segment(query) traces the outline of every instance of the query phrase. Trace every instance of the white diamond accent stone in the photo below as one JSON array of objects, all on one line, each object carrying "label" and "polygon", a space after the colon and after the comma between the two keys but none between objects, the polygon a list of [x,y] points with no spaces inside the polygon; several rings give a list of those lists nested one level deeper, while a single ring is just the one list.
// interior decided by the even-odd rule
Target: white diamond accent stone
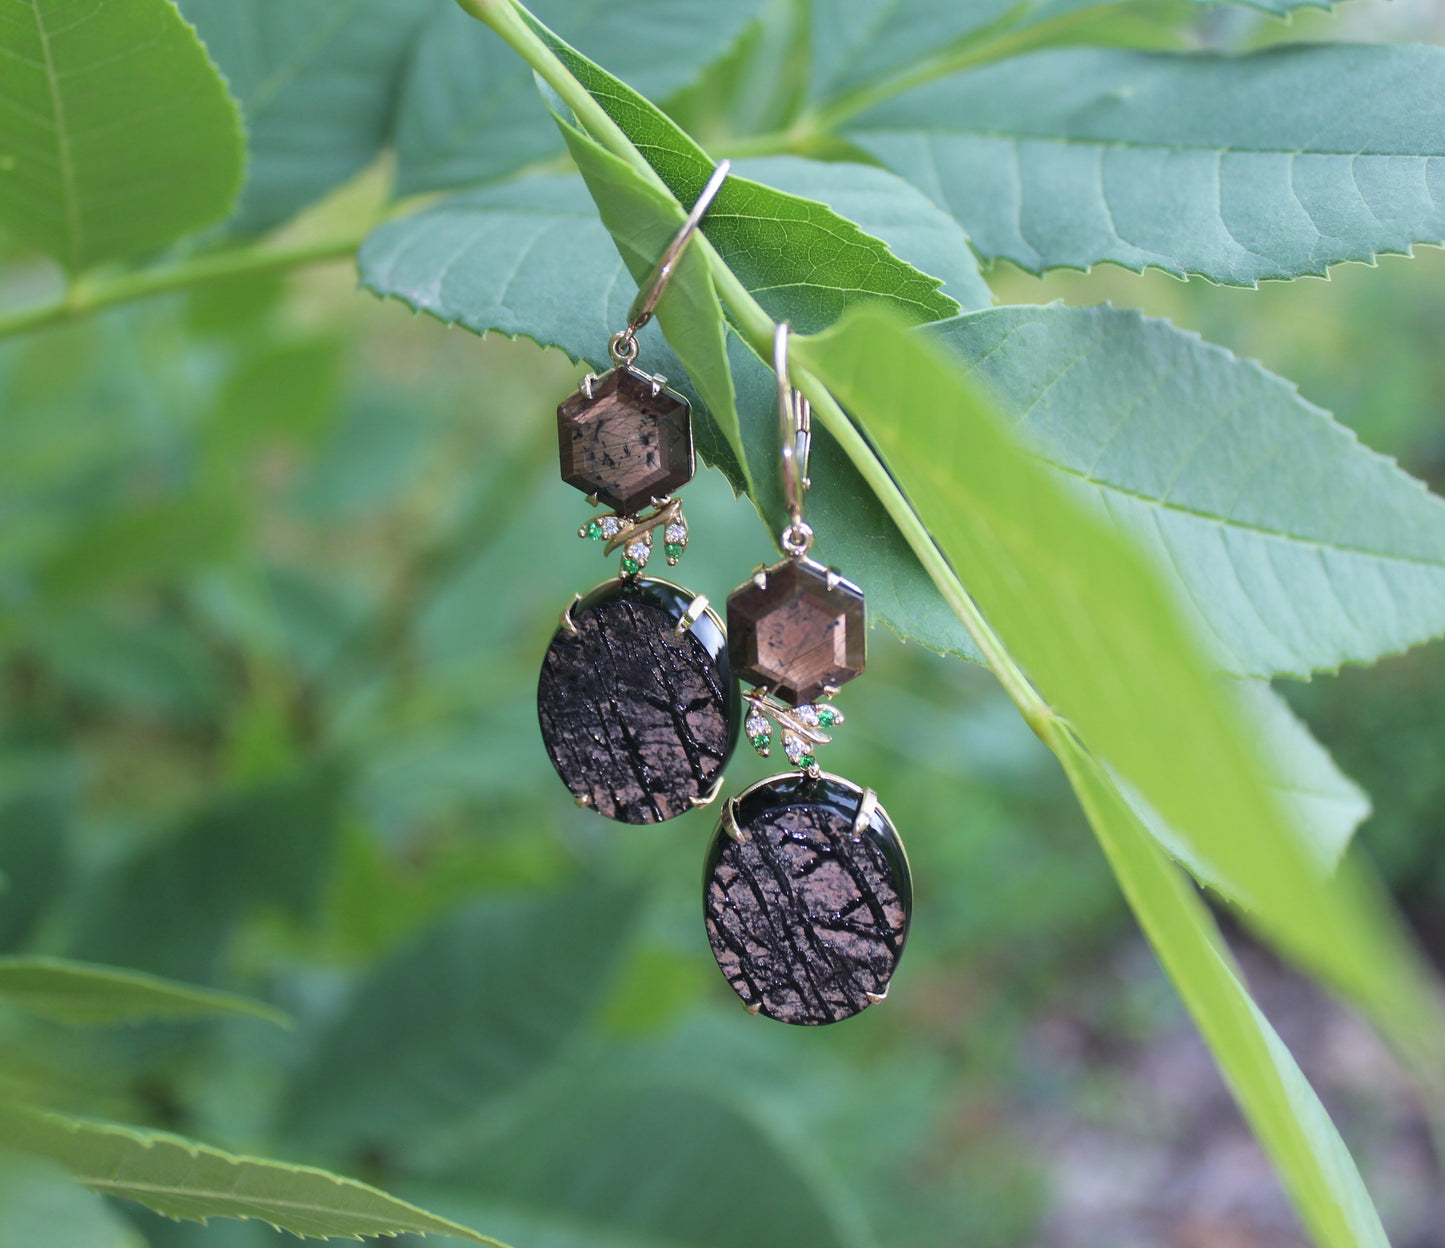
[{"label": "white diamond accent stone", "polygon": [[639,562],[645,561],[650,553],[650,544],[644,541],[636,541],[629,544],[626,548],[627,557]]},{"label": "white diamond accent stone", "polygon": [[771,732],[769,721],[760,714],[752,714],[747,719],[745,725],[746,734],[751,738],[760,735]]},{"label": "white diamond accent stone", "polygon": [[612,515],[601,519],[601,531],[604,536],[608,538],[614,537],[621,530],[621,525],[618,519]]},{"label": "white diamond accent stone", "polygon": [[665,532],[665,541],[672,543],[681,543],[685,541],[687,537],[687,530],[685,526],[679,523],[674,522],[666,527]]},{"label": "white diamond accent stone", "polygon": [[784,750],[790,762],[797,765],[808,749],[807,745],[802,738],[786,731],[783,740]]},{"label": "white diamond accent stone", "polygon": [[804,723],[815,727],[818,723],[818,708],[814,705],[809,704],[797,708],[796,713],[797,718]]}]

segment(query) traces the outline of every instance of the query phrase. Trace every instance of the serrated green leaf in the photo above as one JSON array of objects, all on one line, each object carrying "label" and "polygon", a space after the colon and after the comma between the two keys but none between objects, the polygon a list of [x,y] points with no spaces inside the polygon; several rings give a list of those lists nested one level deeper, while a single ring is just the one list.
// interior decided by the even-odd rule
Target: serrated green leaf
[{"label": "serrated green leaf", "polygon": [[59,1166],[11,1153],[0,1152],[0,1248],[145,1248],[138,1235],[94,1193],[73,1182]]},{"label": "serrated green leaf", "polygon": [[1382,657],[1445,632],[1445,503],[1299,395],[1291,384],[1161,321],[1110,308],[1074,309],[1058,306],[999,308],[940,325],[939,338],[982,384],[1021,436],[1061,471],[1112,522],[1156,555],[1201,629],[1214,663],[1227,672],[1260,676],[1299,674]]},{"label": "serrated green leaf", "polygon": [[[1120,7],[1103,0],[899,0],[886,5],[873,0],[812,0],[812,94],[823,100],[867,88],[880,80],[907,78],[908,73],[993,39],[1004,42],[1024,31],[1039,39],[1039,28],[1056,29],[1065,36],[1089,12]],[[1328,8],[1328,0],[1242,0],[1251,7],[1281,16],[1299,8]],[[1220,0],[1194,0],[1201,6],[1217,5]]]},{"label": "serrated green leaf", "polygon": [[[558,135],[544,111],[537,107],[531,72],[513,51],[451,3],[431,16],[412,57],[398,108],[396,135],[399,188],[404,192],[452,188],[491,181],[561,151]],[[660,99],[692,82],[706,65],[722,56],[763,6],[764,0],[735,0],[714,4],[683,0],[624,0],[599,6],[583,0],[546,0],[531,6],[543,22],[567,34],[569,41],[628,81],[649,98]]]},{"label": "serrated green leaf", "polygon": [[125,969],[40,956],[0,958],[0,1001],[63,1023],[82,1025],[110,1025],[153,1020],[173,1020],[245,1014],[287,1027],[291,1023],[284,1012],[247,998],[176,982]]},{"label": "serrated green leaf", "polygon": [[1060,757],[1137,919],[1209,1046],[1243,1112],[1320,1248],[1389,1248],[1374,1205],[1345,1146],[1325,1110],[1284,1045],[1251,998],[1213,920],[1200,898],[1161,854],[1098,765],[1061,726],[1053,726],[1051,745]]},{"label": "serrated green leaf", "polygon": [[244,153],[236,106],[206,52],[169,0],[5,0],[0,12],[0,222],[74,271],[154,250],[223,218],[230,209],[243,177]]},{"label": "serrated green leaf", "polygon": [[301,1137],[334,1145],[392,1139],[462,1117],[484,1101],[510,1089],[553,1057],[600,1003],[630,934],[636,894],[615,887],[591,886],[533,900],[478,903],[453,914],[372,972],[321,1040],[308,1064],[298,1072],[289,1102],[290,1126]]},{"label": "serrated green leaf", "polygon": [[1273,48],[1239,57],[1077,48],[1035,52],[929,84],[881,104],[846,123],[846,136],[917,185],[961,220],[982,256],[1009,260],[1030,271],[1112,262],[1137,271],[1149,266],[1237,285],[1325,272],[1330,264],[1410,251],[1413,245],[1445,239],[1445,48],[1324,44]]},{"label": "serrated green leaf", "polygon": [[785,192],[820,202],[875,237],[883,240],[897,257],[924,273],[942,280],[941,292],[957,302],[965,312],[993,306],[994,296],[978,271],[978,262],[960,225],[919,191],[883,168],[844,162],[824,162],[789,156],[778,156],[733,161],[734,173]]},{"label": "serrated green leaf", "polygon": [[[861,300],[881,300],[911,321],[929,321],[954,314],[959,306],[938,289],[940,282],[903,262],[881,242],[821,204],[784,193],[739,177],[730,177],[719,191],[700,228],[725,262],[773,318],[790,320],[803,333],[830,325],[846,308]],[[650,102],[532,20],[534,30],[640,150],[681,205],[692,206],[717,164],[699,145]]]},{"label": "serrated green leaf", "polygon": [[434,7],[432,0],[284,0],[177,0],[229,80],[245,114],[250,168],[232,228],[253,233],[271,227],[347,180],[375,159],[390,138],[395,101],[421,19]]},{"label": "serrated green leaf", "polygon": [[135,1201],[167,1217],[197,1221],[218,1217],[256,1219],[305,1238],[358,1238],[408,1233],[445,1235],[502,1248],[497,1241],[390,1196],[378,1189],[313,1168],[235,1155],[169,1134],[84,1120],[13,1106],[0,1105],[0,1132],[10,1148],[52,1161],[96,1192]]},{"label": "serrated green leaf", "polygon": [[1294,829],[1269,786],[1252,737],[1216,682],[1170,594],[1145,557],[1032,457],[1013,445],[953,362],[921,335],[907,333],[879,310],[861,310],[824,336],[798,342],[795,351],[863,426],[993,629],[1054,711],[1077,729],[1091,749],[1136,789],[1197,855],[1212,863],[1258,907],[1249,917],[1284,950],[1362,1004],[1415,1053],[1432,1046],[1433,1002],[1423,974],[1385,915],[1378,913],[1350,873],[1330,880]]}]

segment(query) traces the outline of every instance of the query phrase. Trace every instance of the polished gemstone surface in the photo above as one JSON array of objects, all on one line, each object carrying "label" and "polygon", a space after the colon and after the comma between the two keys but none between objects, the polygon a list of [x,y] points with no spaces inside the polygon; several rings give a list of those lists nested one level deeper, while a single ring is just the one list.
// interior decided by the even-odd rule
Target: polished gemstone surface
[{"label": "polished gemstone surface", "polygon": [[913,899],[907,861],[893,825],[878,807],[858,834],[852,830],[864,793],[845,779],[791,775],[764,781],[736,798],[734,817],[742,839],[729,835],[725,817],[714,838],[705,869],[704,900],[707,934],[720,969],[742,1002],[773,1019],[796,1025],[826,1025],[853,1016],[884,996],[906,941]]},{"label": "polished gemstone surface", "polygon": [[866,621],[862,590],[808,559],[789,560],[770,568],[733,592],[727,600],[728,635],[733,668],[740,679],[775,690],[775,697],[793,705],[813,702],[830,687],[839,687],[863,671],[866,657]]},{"label": "polished gemstone surface", "polygon": [[686,399],[663,386],[654,393],[654,379],[624,365],[594,380],[591,397],[581,388],[557,407],[559,451],[562,480],[623,514],[631,515],[691,481],[695,466],[689,403]]},{"label": "polished gemstone surface", "polygon": [[608,583],[572,607],[570,615],[577,632],[558,629],[544,659],[538,689],[538,714],[544,744],[557,772],[574,796],[606,817],[637,825],[667,820],[686,812],[713,790],[736,741],[741,717],[738,684],[731,674],[722,631],[713,617],[705,613],[681,636],[675,630],[693,595],[666,582],[644,578]]}]

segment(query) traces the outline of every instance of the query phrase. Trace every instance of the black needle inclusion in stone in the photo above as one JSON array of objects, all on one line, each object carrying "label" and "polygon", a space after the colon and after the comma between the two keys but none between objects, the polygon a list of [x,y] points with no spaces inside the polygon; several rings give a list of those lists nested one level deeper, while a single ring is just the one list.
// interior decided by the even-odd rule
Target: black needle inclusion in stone
[{"label": "black needle inclusion in stone", "polygon": [[737,740],[741,718],[739,688],[730,671],[723,632],[711,615],[704,614],[682,635],[675,631],[693,596],[668,582],[644,578],[609,582],[575,605],[570,614],[577,631],[558,629],[544,659],[538,689],[538,713],[544,745],[557,772],[574,796],[608,818],[635,824],[659,822],[685,813],[714,788]]}]

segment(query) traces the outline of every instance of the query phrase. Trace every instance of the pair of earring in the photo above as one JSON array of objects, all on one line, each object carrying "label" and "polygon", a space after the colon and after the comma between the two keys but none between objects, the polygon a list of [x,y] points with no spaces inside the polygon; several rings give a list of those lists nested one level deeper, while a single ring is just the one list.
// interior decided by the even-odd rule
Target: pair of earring
[{"label": "pair of earring", "polygon": [[[707,935],[720,969],[749,1012],[804,1026],[838,1022],[883,999],[906,939],[911,913],[911,873],[896,830],[873,791],[821,771],[815,754],[845,717],[831,704],[840,687],[866,666],[865,596],[858,587],[810,557],[814,534],[804,520],[811,432],[810,406],[788,379],[788,324],[779,325],[773,349],[779,396],[782,479],[790,520],[780,537],[784,560],[759,570],[728,597],[726,626],[702,595],[645,575],[660,530],[665,561],[675,567],[688,543],[688,527],[675,493],[693,477],[695,466],[689,401],[637,367],[638,333],[650,318],[682,253],[729,171],[723,161],[635,300],[626,326],[608,344],[614,368],[588,378],[557,409],[562,478],[608,509],[582,524],[578,536],[604,542],[607,554],[621,552],[620,575],[568,603],[543,663],[537,696],[542,737],[552,763],[579,805],[625,823],[660,822],[716,801],[741,728],[764,758],[778,746],[794,770],[769,777],[727,799],[704,863],[704,910]],[[741,694],[740,676],[755,687]]]}]

